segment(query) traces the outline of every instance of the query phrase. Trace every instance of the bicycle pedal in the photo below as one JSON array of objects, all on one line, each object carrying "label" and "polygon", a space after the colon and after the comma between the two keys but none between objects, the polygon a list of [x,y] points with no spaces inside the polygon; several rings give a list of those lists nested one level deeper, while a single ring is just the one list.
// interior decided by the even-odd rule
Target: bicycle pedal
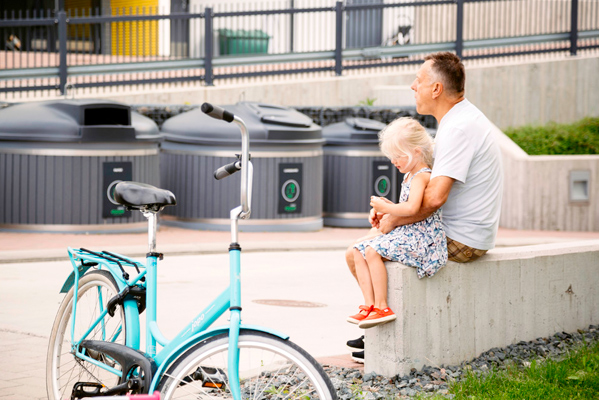
[{"label": "bicycle pedal", "polygon": [[202,383],[202,387],[221,389],[223,389],[227,382],[227,378],[226,374],[223,370],[219,368],[207,367],[198,367],[196,371],[190,375],[183,379],[182,386],[195,381],[199,381]]},{"label": "bicycle pedal", "polygon": [[74,386],[71,396],[71,400],[75,400],[83,398],[92,397],[102,396],[101,390],[105,386],[96,382],[77,382]]},{"label": "bicycle pedal", "polygon": [[227,381],[227,377],[225,373],[222,369],[218,368],[206,367],[202,367],[203,377],[202,382],[202,386],[205,387],[217,388],[220,389],[224,387]]}]

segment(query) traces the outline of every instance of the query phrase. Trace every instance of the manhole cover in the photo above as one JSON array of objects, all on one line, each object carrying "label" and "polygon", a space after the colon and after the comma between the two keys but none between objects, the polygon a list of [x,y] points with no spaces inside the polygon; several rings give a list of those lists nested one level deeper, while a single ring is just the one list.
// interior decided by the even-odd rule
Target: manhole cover
[{"label": "manhole cover", "polygon": [[286,307],[302,307],[307,308],[326,307],[326,304],[305,301],[289,300],[264,299],[259,299],[257,300],[253,300],[253,302],[260,304],[266,305]]}]

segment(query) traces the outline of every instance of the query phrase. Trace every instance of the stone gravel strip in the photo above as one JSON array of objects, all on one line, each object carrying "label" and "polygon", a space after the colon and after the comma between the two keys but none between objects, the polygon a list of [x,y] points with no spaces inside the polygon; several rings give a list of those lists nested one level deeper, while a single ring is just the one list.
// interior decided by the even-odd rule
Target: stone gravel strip
[{"label": "stone gravel strip", "polygon": [[369,400],[406,398],[413,397],[418,394],[431,395],[435,394],[450,399],[455,396],[447,392],[450,383],[464,379],[469,372],[479,375],[484,374],[492,370],[506,370],[509,365],[515,365],[528,368],[533,360],[559,359],[565,356],[567,352],[580,346],[584,343],[590,344],[599,341],[599,325],[592,325],[586,330],[579,330],[574,333],[557,333],[551,337],[539,338],[528,342],[522,341],[503,348],[493,348],[468,362],[464,362],[457,366],[445,366],[437,367],[425,366],[420,370],[412,369],[409,375],[386,378],[374,372],[365,374],[358,369],[346,368],[324,365],[325,369],[331,378],[340,400]]}]

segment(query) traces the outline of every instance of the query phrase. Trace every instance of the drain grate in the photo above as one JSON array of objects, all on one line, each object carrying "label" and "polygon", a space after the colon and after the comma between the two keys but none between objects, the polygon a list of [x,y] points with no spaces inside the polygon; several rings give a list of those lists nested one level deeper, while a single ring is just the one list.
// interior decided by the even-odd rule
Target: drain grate
[{"label": "drain grate", "polygon": [[289,300],[267,299],[252,300],[255,303],[266,305],[285,307],[298,307],[309,308],[326,307],[326,304],[305,301]]}]

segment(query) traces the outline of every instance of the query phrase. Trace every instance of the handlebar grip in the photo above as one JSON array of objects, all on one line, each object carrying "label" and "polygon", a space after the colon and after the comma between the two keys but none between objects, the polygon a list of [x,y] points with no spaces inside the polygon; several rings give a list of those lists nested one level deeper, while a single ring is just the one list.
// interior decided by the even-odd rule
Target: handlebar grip
[{"label": "handlebar grip", "polygon": [[209,103],[204,103],[201,107],[202,112],[216,119],[220,119],[230,123],[234,120],[234,114],[228,111],[221,107],[213,105]]},{"label": "handlebar grip", "polygon": [[241,169],[241,164],[239,161],[235,161],[235,162],[225,165],[217,169],[214,173],[214,175],[215,179],[219,180],[231,175]]}]

